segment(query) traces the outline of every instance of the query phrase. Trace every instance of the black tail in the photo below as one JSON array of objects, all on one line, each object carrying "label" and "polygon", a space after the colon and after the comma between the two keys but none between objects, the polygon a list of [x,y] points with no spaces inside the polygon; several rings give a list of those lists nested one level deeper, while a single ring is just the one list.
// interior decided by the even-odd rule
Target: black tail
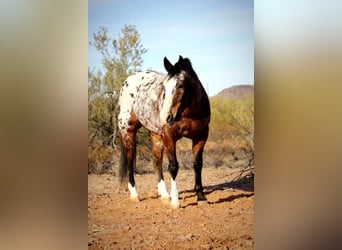
[{"label": "black tail", "polygon": [[120,180],[121,184],[122,184],[127,174],[127,158],[122,141],[122,138],[121,141],[121,150],[120,159],[119,176]]}]

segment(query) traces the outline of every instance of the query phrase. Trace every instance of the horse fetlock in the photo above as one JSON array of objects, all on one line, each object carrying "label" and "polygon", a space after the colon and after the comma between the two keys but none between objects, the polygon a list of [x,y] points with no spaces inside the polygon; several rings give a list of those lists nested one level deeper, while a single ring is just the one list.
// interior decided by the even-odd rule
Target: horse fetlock
[{"label": "horse fetlock", "polygon": [[174,208],[179,208],[180,206],[180,204],[178,194],[177,185],[176,180],[172,179],[171,180],[171,193],[170,191],[171,197],[171,207]]},{"label": "horse fetlock", "polygon": [[137,192],[136,187],[131,185],[131,183],[128,183],[128,188],[130,192],[130,197],[131,201],[137,202],[140,201],[139,196]]},{"label": "horse fetlock", "polygon": [[203,193],[204,192],[197,192],[197,205],[201,205],[208,204],[208,202],[206,198]]},{"label": "horse fetlock", "polygon": [[167,190],[166,185],[164,181],[165,180],[160,180],[160,182],[158,184],[158,193],[161,197],[161,199],[169,199],[170,197],[170,196]]}]

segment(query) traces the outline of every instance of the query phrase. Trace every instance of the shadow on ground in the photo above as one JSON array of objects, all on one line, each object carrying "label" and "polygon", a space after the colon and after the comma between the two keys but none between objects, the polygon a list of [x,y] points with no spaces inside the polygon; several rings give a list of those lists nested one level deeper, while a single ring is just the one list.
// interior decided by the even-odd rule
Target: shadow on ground
[{"label": "shadow on ground", "polygon": [[[204,187],[204,193],[206,196],[216,191],[223,190],[237,189],[248,192],[252,192],[250,193],[242,193],[234,195],[228,195],[230,196],[224,198],[220,198],[216,201],[213,201],[209,202],[208,200],[208,204],[215,204],[234,201],[235,199],[246,198],[250,197],[254,195],[254,177],[248,176],[243,177],[237,180],[230,181]],[[186,199],[191,198],[196,196],[194,190],[185,190],[180,192],[180,194],[184,194],[183,199]],[[198,206],[197,202],[193,202],[186,205],[186,207],[191,206]]]}]

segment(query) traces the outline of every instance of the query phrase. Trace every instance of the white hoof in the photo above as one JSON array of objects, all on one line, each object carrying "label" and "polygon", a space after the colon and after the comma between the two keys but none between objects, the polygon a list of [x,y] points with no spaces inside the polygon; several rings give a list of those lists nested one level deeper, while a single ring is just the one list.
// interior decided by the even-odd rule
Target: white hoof
[{"label": "white hoof", "polygon": [[177,209],[181,207],[180,202],[179,201],[173,202],[172,203],[172,200],[170,204],[172,209]]},{"label": "white hoof", "polygon": [[140,202],[140,198],[138,196],[134,196],[132,197],[131,195],[130,200],[133,202]]}]

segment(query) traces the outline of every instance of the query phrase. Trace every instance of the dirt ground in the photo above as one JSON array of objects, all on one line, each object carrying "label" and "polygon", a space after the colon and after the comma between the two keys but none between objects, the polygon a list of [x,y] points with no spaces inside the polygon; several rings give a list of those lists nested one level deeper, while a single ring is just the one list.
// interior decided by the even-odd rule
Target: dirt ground
[{"label": "dirt ground", "polygon": [[[137,188],[141,201],[133,202],[129,200],[129,193],[124,189],[119,190],[118,177],[111,175],[88,175],[88,249],[254,249],[254,191],[253,178],[245,178],[235,181],[240,169],[231,169],[227,167],[205,167],[203,171],[203,179],[204,191],[208,200],[208,204],[196,205],[196,194],[192,191],[194,184],[194,174],[192,170],[179,169],[177,179],[181,208],[174,210],[168,205],[162,203],[157,194],[156,176],[152,173],[139,174],[135,175]],[[165,180],[169,191],[170,189],[170,179],[168,173],[164,173]]]}]

